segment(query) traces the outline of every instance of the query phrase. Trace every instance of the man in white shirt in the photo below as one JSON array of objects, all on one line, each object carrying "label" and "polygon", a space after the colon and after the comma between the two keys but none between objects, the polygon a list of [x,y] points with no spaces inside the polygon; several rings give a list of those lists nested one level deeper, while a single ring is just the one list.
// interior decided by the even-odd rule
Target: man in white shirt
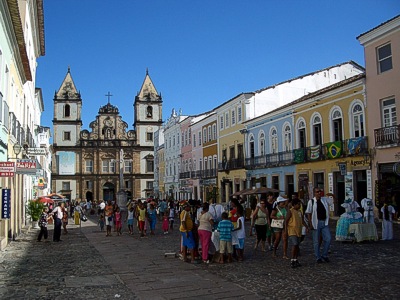
[{"label": "man in white shirt", "polygon": [[57,207],[53,209],[52,214],[53,214],[54,224],[53,242],[60,242],[62,222],[63,214],[63,209],[64,203],[60,202]]},{"label": "man in white shirt", "polygon": [[[331,236],[329,226],[329,204],[326,198],[321,198],[321,191],[315,187],[314,190],[314,198],[308,201],[306,212],[312,233],[314,250],[317,261],[316,263],[329,262],[328,253],[331,241]],[[323,241],[323,249],[321,254],[319,241],[321,236]]]}]

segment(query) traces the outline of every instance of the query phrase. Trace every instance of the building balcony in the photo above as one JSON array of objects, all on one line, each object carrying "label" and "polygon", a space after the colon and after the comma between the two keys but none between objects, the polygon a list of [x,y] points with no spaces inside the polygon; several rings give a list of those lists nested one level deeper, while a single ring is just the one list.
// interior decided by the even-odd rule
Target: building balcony
[{"label": "building balcony", "polygon": [[218,163],[218,170],[219,172],[240,169],[244,168],[245,164],[245,160],[240,158],[241,159],[237,158],[236,159],[232,159],[221,162]]},{"label": "building balcony", "polygon": [[180,173],[180,179],[185,179],[189,178],[193,179],[212,178],[217,176],[217,170],[215,169],[206,169],[208,170],[204,170],[192,171]]},{"label": "building balcony", "polygon": [[353,157],[369,155],[368,142],[367,137],[359,137],[341,141],[332,142],[321,145],[313,146],[291,150],[292,151],[287,151],[246,158],[245,163],[245,169],[251,169],[266,168],[284,166],[301,163],[325,160],[347,157]]},{"label": "building balcony", "polygon": [[375,142],[375,146],[379,147],[382,146],[399,146],[400,144],[400,125],[394,125],[394,126],[379,128],[374,130]]}]

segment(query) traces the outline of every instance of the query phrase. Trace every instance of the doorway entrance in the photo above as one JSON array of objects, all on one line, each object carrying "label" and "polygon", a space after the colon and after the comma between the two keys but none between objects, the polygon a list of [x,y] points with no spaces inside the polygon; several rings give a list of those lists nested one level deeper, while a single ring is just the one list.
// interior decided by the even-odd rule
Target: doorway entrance
[{"label": "doorway entrance", "polygon": [[109,200],[114,201],[115,193],[115,189],[114,184],[108,182],[103,185],[103,199],[106,203]]}]

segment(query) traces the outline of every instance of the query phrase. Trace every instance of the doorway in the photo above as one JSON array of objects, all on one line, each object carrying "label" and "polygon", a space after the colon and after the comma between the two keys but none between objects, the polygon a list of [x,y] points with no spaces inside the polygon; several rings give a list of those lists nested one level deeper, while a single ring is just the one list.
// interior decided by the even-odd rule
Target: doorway
[{"label": "doorway", "polygon": [[341,175],[340,172],[334,172],[335,191],[334,193],[337,200],[337,203],[335,203],[335,209],[336,215],[340,215],[345,212],[345,209],[341,206],[344,202],[345,196],[345,184],[344,175]]},{"label": "doorway", "polygon": [[114,201],[115,190],[114,189],[114,184],[108,182],[103,185],[103,199],[106,203],[109,200]]}]

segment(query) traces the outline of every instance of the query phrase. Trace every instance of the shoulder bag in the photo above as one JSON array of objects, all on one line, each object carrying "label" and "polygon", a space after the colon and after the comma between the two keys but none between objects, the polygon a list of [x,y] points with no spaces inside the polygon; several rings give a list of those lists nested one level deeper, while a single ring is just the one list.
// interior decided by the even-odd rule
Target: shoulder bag
[{"label": "shoulder bag", "polygon": [[[272,219],[271,226],[272,228],[283,229],[284,225],[284,219]],[[278,206],[277,207],[276,207],[281,214],[282,214]]]}]

